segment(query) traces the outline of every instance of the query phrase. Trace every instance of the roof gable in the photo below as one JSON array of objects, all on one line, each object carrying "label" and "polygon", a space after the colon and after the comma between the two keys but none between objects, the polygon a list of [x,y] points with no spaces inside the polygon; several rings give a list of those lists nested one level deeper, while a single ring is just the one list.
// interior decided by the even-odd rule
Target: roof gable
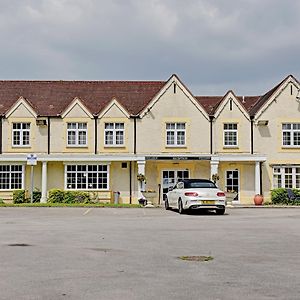
[{"label": "roof gable", "polygon": [[33,116],[31,117],[37,118],[37,114],[31,105],[24,97],[20,97],[11,107],[5,114],[6,119],[7,118],[9,117],[22,106]]},{"label": "roof gable", "polygon": [[232,102],[249,121],[250,117],[247,111],[243,105],[241,103],[238,98],[234,93],[234,92],[230,90],[224,96],[220,102],[219,102],[214,114],[214,118],[218,118],[222,112],[228,104],[229,101],[233,101]]},{"label": "roof gable", "polygon": [[106,107],[104,107],[102,111],[98,113],[98,118],[101,118],[107,113],[114,107],[117,107],[122,113],[123,114],[128,118],[130,117],[130,115],[126,109],[114,98],[108,103]]},{"label": "roof gable", "polygon": [[255,114],[255,119],[259,118],[264,111],[271,105],[273,101],[277,99],[277,97],[281,94],[288,84],[293,84],[298,90],[300,89],[300,85],[296,78],[294,76],[290,75],[289,75],[273,88],[270,90],[265,94],[259,98],[259,99],[252,108],[250,112],[250,114],[254,116]]},{"label": "roof gable", "polygon": [[157,103],[166,92],[166,91],[174,85],[181,90],[194,105],[203,116],[204,116],[208,121],[209,117],[207,113],[200,103],[197,101],[193,95],[188,89],[181,81],[178,77],[177,75],[173,74],[166,83],[160,91],[156,95],[144,108],[140,113],[140,117],[142,118],[146,115],[148,111],[150,111],[153,106]]},{"label": "roof gable", "polygon": [[85,113],[87,117],[92,118],[93,118],[93,116],[92,114],[82,102],[79,98],[75,97],[73,100],[66,108],[61,114],[61,117],[64,118],[73,110],[76,108],[74,107],[78,107]]}]

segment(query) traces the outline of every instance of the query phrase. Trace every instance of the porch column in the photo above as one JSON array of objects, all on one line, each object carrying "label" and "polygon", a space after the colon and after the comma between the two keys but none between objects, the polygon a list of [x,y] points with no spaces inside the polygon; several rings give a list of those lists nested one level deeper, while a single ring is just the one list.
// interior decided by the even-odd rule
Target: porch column
[{"label": "porch column", "polygon": [[255,163],[255,194],[260,194],[260,163],[261,162],[257,161]]},{"label": "porch column", "polygon": [[42,163],[42,186],[41,197],[40,202],[42,203],[46,203],[47,201],[47,163],[48,162],[44,161]]},{"label": "porch column", "polygon": [[[144,160],[142,161],[137,161],[138,167],[138,174],[142,174],[145,175],[145,162]],[[145,182],[138,182],[138,199],[144,198],[144,197],[141,192],[141,191],[145,190]]]},{"label": "porch column", "polygon": [[[214,174],[218,174],[219,158],[212,158],[210,162],[210,178],[212,181],[212,177]],[[216,183],[217,185],[217,182]]]}]

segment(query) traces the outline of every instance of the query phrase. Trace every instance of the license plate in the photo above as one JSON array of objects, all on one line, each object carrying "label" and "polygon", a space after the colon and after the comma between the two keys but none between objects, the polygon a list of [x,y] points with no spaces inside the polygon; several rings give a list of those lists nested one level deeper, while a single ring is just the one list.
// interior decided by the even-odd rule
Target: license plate
[{"label": "license plate", "polygon": [[204,204],[215,204],[215,201],[209,200],[205,200],[201,202]]}]

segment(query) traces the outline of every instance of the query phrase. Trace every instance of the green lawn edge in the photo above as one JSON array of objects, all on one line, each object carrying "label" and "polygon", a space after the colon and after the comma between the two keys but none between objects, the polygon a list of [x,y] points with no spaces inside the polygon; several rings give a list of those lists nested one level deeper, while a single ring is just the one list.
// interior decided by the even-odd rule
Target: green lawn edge
[{"label": "green lawn edge", "polygon": [[0,207],[84,207],[91,208],[102,207],[123,208],[138,208],[142,207],[141,205],[137,204],[121,204],[101,203],[94,203],[96,204],[90,203],[85,203],[87,204],[81,203],[72,203],[74,204],[66,203],[24,203],[20,204],[4,203],[0,203]]}]

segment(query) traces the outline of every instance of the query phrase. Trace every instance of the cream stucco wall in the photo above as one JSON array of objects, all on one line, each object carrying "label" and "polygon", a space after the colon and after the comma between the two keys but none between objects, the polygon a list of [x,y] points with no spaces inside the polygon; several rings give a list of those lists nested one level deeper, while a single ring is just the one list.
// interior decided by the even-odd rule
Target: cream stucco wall
[{"label": "cream stucco wall", "polygon": [[[9,116],[7,119],[2,120],[3,149],[3,153],[47,153],[47,126],[37,126],[35,116],[26,108],[24,104],[20,104]],[[21,122],[26,123],[30,123],[30,145],[24,147],[12,146],[12,131],[13,123],[19,123]]]},{"label": "cream stucco wall", "polygon": [[272,188],[273,174],[272,165],[281,164],[287,164],[300,165],[300,147],[295,148],[283,147],[282,144],[282,123],[300,123],[300,104],[296,100],[297,89],[293,86],[293,93],[291,96],[291,83],[285,87],[281,93],[255,121],[255,125],[260,120],[268,120],[269,122],[267,126],[262,126],[254,125],[254,152],[263,154],[267,156],[267,161],[263,166],[263,189],[265,192],[265,198],[270,200],[270,194],[268,191]]},{"label": "cream stucco wall", "polygon": [[[143,118],[137,121],[137,152],[142,153],[209,153],[210,149],[209,145],[210,141],[209,137],[210,131],[209,122],[191,101],[183,90],[177,87],[175,94],[171,84],[166,91]],[[166,122],[186,122],[186,147],[166,147]]]},{"label": "cream stucco wall", "polygon": [[[249,118],[246,113],[242,108],[241,110],[241,106],[237,104],[236,100],[232,100],[232,110],[230,110],[230,96],[223,100],[225,104],[220,111],[218,115],[215,119],[213,123],[213,151],[216,153],[250,153],[251,149],[250,141],[251,141],[250,134],[251,136],[250,129],[251,131]],[[224,123],[237,123],[238,135],[238,147],[232,147],[224,146]]]}]

